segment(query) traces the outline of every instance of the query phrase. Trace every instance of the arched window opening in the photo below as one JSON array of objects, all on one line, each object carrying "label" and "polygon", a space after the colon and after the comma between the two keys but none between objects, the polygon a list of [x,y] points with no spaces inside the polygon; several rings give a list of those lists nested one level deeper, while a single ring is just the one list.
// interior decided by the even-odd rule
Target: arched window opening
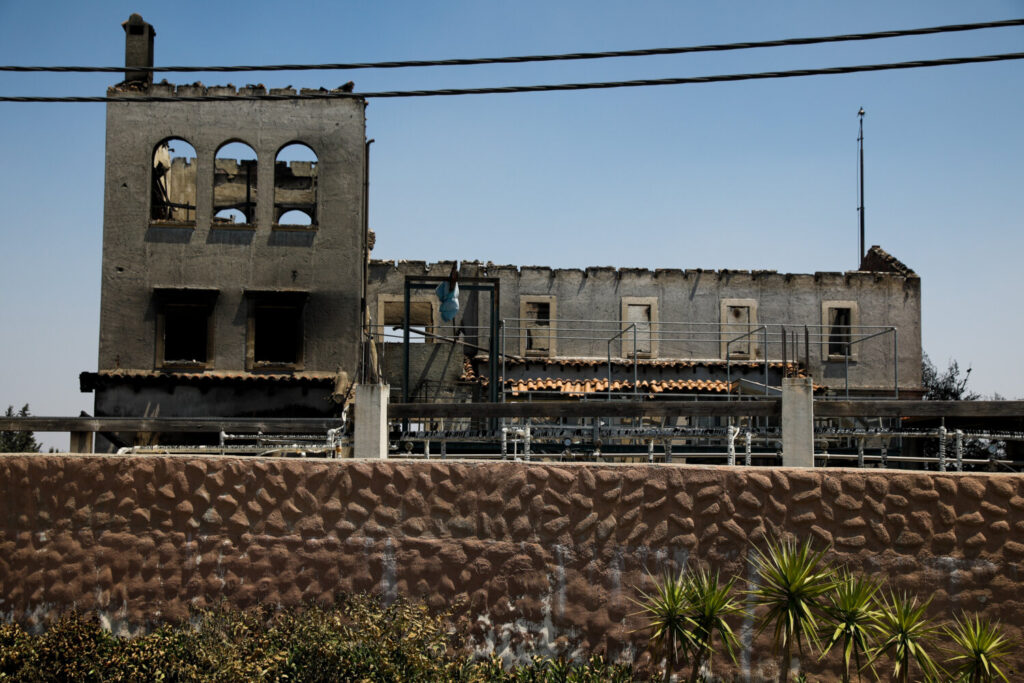
[{"label": "arched window opening", "polygon": [[312,216],[304,210],[294,209],[286,212],[279,217],[277,221],[278,225],[296,225],[309,226],[313,224]]},{"label": "arched window opening", "polygon": [[194,147],[183,139],[169,138],[155,146],[152,163],[150,217],[151,221],[194,225],[196,213],[196,153]]},{"label": "arched window opening", "polygon": [[293,143],[284,147],[279,151],[275,160],[274,199],[274,223],[281,226],[311,227],[317,225],[317,174],[318,160],[315,152],[305,144]]},{"label": "arched window opening", "polygon": [[257,155],[250,146],[242,142],[230,142],[221,146],[215,153],[213,199],[214,227],[224,227],[234,225],[256,225]]}]

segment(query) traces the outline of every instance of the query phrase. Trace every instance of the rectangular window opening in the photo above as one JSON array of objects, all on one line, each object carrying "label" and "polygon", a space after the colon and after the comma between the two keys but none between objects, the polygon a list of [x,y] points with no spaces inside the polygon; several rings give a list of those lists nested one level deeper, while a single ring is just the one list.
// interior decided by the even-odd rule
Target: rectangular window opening
[{"label": "rectangular window opening", "polygon": [[[640,355],[648,355],[652,354],[651,331],[652,316],[650,304],[626,304],[626,323],[635,325],[636,353]],[[633,330],[624,333],[628,348],[633,348]]]},{"label": "rectangular window opening", "polygon": [[294,306],[266,305],[257,305],[254,314],[254,349],[253,358],[256,364],[290,365],[298,363],[300,358],[302,324],[301,323],[301,310]]},{"label": "rectangular window opening", "polygon": [[164,363],[175,364],[205,364],[208,360],[209,310],[202,306],[170,304],[164,307]]},{"label": "rectangular window opening", "polygon": [[535,302],[525,302],[526,350],[533,353],[546,354],[551,351],[551,330],[550,325],[551,319],[550,310],[551,306],[549,302]]},{"label": "rectangular window opening", "polygon": [[[410,301],[410,319],[409,323],[410,333],[410,343],[426,343],[433,340],[427,335],[433,332],[433,304],[428,301]],[[386,301],[383,305],[383,319],[380,324],[383,326],[384,342],[401,343],[404,338],[404,301]]]},{"label": "rectangular window opening", "polygon": [[852,355],[850,343],[851,339],[852,311],[850,307],[834,307],[828,309],[828,355],[845,356]]},{"label": "rectangular window opening", "polygon": [[[730,342],[734,339],[751,331],[751,315],[749,306],[735,305],[727,305],[726,310],[726,323],[725,327],[726,337],[726,342]],[[730,357],[750,357],[751,337],[745,337],[728,345]]]},{"label": "rectangular window opening", "polygon": [[304,359],[304,309],[308,292],[281,291],[251,292],[246,294],[250,298],[249,309],[247,353],[247,368],[252,369],[277,369],[294,370],[301,369]]},{"label": "rectangular window opening", "polygon": [[154,303],[156,307],[157,340],[156,363],[159,368],[206,369],[211,366],[213,354],[212,346],[213,332],[212,316],[217,295],[217,290],[196,290],[190,289],[156,288],[154,292]]}]

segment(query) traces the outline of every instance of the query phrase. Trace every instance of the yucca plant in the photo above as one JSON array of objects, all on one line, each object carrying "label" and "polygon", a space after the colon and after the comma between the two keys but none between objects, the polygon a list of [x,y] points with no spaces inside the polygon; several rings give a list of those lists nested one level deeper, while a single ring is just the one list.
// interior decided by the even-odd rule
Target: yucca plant
[{"label": "yucca plant", "polygon": [[735,663],[735,655],[739,642],[725,618],[743,611],[733,595],[733,587],[736,581],[735,577],[722,584],[718,571],[713,573],[702,568],[693,568],[683,576],[685,594],[687,602],[687,615],[692,623],[690,635],[687,642],[690,649],[692,670],[689,683],[696,683],[702,667],[711,661],[715,634],[717,632],[731,660]]},{"label": "yucca plant", "polygon": [[664,657],[665,662],[664,681],[668,683],[674,670],[679,663],[686,663],[688,654],[691,650],[692,628],[696,625],[689,614],[689,599],[684,571],[680,570],[677,576],[665,571],[660,582],[649,575],[655,586],[654,591],[650,593],[637,589],[643,599],[632,601],[641,608],[637,615],[645,617],[650,631],[650,646],[655,655]]},{"label": "yucca plant", "polygon": [[824,558],[826,550],[813,550],[809,538],[800,544],[790,541],[770,540],[765,549],[754,548],[753,564],[756,572],[755,585],[749,592],[755,605],[767,609],[760,619],[758,635],[771,625],[774,652],[782,654],[781,680],[789,681],[792,652],[794,647],[802,660],[805,640],[820,650],[818,638],[819,623],[824,607],[824,597],[835,585],[834,572]]},{"label": "yucca plant", "polygon": [[880,614],[875,597],[882,587],[879,582],[864,576],[854,576],[844,569],[839,573],[833,590],[827,594],[827,600],[824,611],[832,629],[831,635],[824,646],[821,658],[825,657],[832,648],[841,644],[843,651],[843,683],[849,683],[852,656],[859,681],[861,668],[861,655],[870,654],[873,631]]},{"label": "yucca plant", "polygon": [[930,655],[928,649],[932,642],[941,632],[941,628],[925,614],[931,599],[921,602],[905,593],[890,592],[889,597],[881,601],[876,624],[879,640],[872,652],[868,662],[870,666],[883,655],[887,655],[892,662],[892,680],[896,683],[907,683],[910,679],[910,668],[915,663],[926,681],[937,681],[945,673]]},{"label": "yucca plant", "polygon": [[1009,683],[1009,679],[999,667],[999,663],[1011,653],[1013,644],[1004,634],[998,621],[993,622],[976,614],[972,616],[963,612],[959,617],[955,617],[953,627],[944,629],[946,635],[953,641],[954,647],[947,650],[954,655],[946,660],[951,668],[948,673],[957,680],[969,683],[990,683],[999,678]]}]

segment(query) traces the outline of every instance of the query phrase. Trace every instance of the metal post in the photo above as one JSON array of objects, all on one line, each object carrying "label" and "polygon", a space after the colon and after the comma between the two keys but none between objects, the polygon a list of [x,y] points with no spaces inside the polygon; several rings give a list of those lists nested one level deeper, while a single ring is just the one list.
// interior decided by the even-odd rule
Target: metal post
[{"label": "metal post", "polygon": [[745,432],[745,453],[744,464],[748,467],[752,465],[752,434],[748,424],[748,428]]},{"label": "metal post", "polygon": [[531,454],[531,431],[529,419],[524,429],[524,455],[526,460],[529,461]]},{"label": "metal post", "polygon": [[[410,329],[409,324],[411,312],[410,291],[410,285],[407,279],[404,284],[404,299],[403,336],[403,378],[402,395],[404,403],[408,403],[410,398]],[[403,431],[408,431],[408,420],[403,420]]]},{"label": "metal post", "polygon": [[955,432],[955,447],[956,469],[959,473],[963,471],[963,434],[962,430],[958,429]]},{"label": "metal post", "polygon": [[946,453],[947,431],[944,426],[940,426],[938,430],[938,464],[940,472],[946,472]]},{"label": "metal post", "polygon": [[638,393],[638,374],[637,351],[637,327],[635,323],[632,324],[633,344],[633,389],[634,393]]},{"label": "metal post", "polygon": [[507,445],[508,447],[507,441],[508,431],[508,427],[501,427],[501,455],[503,460],[507,459],[508,450]]},{"label": "metal post", "polygon": [[735,425],[729,424],[727,430],[727,437],[728,441],[727,448],[727,466],[735,466],[736,462],[736,456],[735,441],[739,431]]},{"label": "metal post", "polygon": [[848,338],[845,348],[845,398],[849,400],[849,360],[851,352],[851,344]]},{"label": "metal post", "polygon": [[864,455],[865,447],[865,437],[858,438],[858,443],[857,464],[858,468],[865,468],[865,459]]},{"label": "metal post", "polygon": [[654,438],[648,440],[648,463],[654,463]]},{"label": "metal post", "polygon": [[665,461],[667,463],[672,463],[673,459],[671,438],[664,441]]},{"label": "metal post", "polygon": [[769,381],[768,343],[768,326],[766,325],[763,330],[764,379],[764,393],[766,396],[770,393],[768,387]]},{"label": "metal post", "polygon": [[898,343],[898,329],[893,328],[894,339],[893,344],[893,349],[894,357],[893,361],[894,371],[894,398],[899,399],[899,390],[898,386],[899,376]]},{"label": "metal post", "polygon": [[430,459],[430,440],[425,438],[424,443],[424,453],[425,459]]},{"label": "metal post", "polygon": [[865,218],[864,195],[864,171],[863,118],[865,113],[863,107],[858,111],[859,127],[859,133],[858,137],[859,149],[859,186],[860,196],[859,219],[860,236],[858,261],[856,266],[859,271],[865,254]]},{"label": "metal post", "polygon": [[447,440],[442,438],[440,446],[440,455],[442,459],[446,458],[447,454]]},{"label": "metal post", "polygon": [[881,445],[880,458],[881,456],[880,464],[881,469],[887,469],[887,447],[883,441]]},{"label": "metal post", "polygon": [[811,374],[810,361],[809,329],[806,324],[804,327],[805,349],[805,369],[808,374]]}]

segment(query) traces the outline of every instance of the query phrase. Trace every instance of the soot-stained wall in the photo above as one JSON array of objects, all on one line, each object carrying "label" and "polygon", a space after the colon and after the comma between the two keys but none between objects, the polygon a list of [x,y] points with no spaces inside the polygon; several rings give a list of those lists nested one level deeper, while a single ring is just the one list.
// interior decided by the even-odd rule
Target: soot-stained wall
[{"label": "soot-stained wall", "polygon": [[[189,605],[211,605],[224,598],[240,606],[328,601],[344,590],[422,597],[437,609],[462,601],[459,614],[467,619],[477,646],[516,656],[536,651],[568,654],[603,648],[613,657],[630,657],[644,646],[632,601],[650,573],[693,560],[749,578],[748,548],[768,535],[791,535],[833,545],[832,559],[889,579],[892,586],[932,598],[933,613],[945,617],[962,608],[1001,619],[1018,638],[1024,625],[1024,595],[1019,582],[1024,554],[1024,484],[1014,475],[912,473],[893,471],[765,469],[657,465],[643,466],[160,457],[1,455],[0,610],[5,618],[37,623],[64,608],[96,609],[114,631],[130,631],[188,615]],[[774,663],[764,640],[754,641],[754,619],[748,615],[734,625],[744,647],[737,666],[756,680],[772,674]],[[1024,657],[1017,653],[1011,670],[1024,668]]]}]

